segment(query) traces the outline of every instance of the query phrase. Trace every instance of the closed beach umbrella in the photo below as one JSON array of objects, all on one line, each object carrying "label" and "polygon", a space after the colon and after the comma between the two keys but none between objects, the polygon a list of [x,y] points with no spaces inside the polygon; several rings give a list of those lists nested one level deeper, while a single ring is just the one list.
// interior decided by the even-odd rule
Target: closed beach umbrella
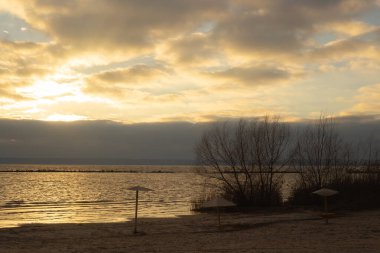
[{"label": "closed beach umbrella", "polygon": [[319,195],[323,197],[327,197],[335,195],[339,193],[340,192],[331,189],[325,188],[323,188],[313,192],[313,194],[315,194]]},{"label": "closed beach umbrella", "polygon": [[215,208],[217,209],[218,219],[218,226],[220,229],[220,213],[219,208],[222,207],[228,207],[237,206],[232,202],[227,200],[221,197],[216,197],[204,203],[202,206],[206,208]]},{"label": "closed beach umbrella", "polygon": [[138,195],[139,191],[152,191],[154,190],[145,187],[139,186],[136,186],[128,188],[128,190],[131,190],[136,192],[135,212],[135,216],[134,231],[135,235],[137,232],[137,219],[138,215],[137,217],[138,209]]},{"label": "closed beach umbrella", "polygon": [[328,216],[327,211],[328,213],[327,198],[334,195],[335,195],[339,193],[338,191],[326,188],[323,188],[313,192],[312,193],[320,196],[324,198],[324,210],[326,214],[325,214],[326,216],[325,221],[327,225],[328,223]]}]

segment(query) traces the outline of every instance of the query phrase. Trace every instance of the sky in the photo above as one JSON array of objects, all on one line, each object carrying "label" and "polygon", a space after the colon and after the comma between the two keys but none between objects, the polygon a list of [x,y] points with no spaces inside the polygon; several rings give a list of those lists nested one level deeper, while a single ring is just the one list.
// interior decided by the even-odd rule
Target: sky
[{"label": "sky", "polygon": [[[354,120],[357,124],[379,122],[380,114],[380,0],[272,0],[153,0],[0,0],[0,129],[8,129],[0,135],[0,157],[79,155],[85,157],[113,156],[126,152],[139,159],[143,150],[147,153],[145,157],[160,157],[188,159],[196,139],[208,123],[219,120],[261,117],[267,115],[279,115],[286,121],[296,122],[318,118],[321,113]],[[66,154],[59,146],[69,134],[76,137],[79,131],[82,135],[82,139],[66,147]],[[134,133],[135,139],[124,139],[124,146],[112,146],[120,137]],[[80,124],[97,129],[101,126],[96,136],[85,134],[88,128]],[[36,125],[50,133],[50,142],[44,146],[45,136]],[[84,151],[84,142],[99,146],[96,150]],[[152,143],[158,133],[164,137]],[[17,131],[9,131],[9,122]],[[105,148],[119,150],[112,154]],[[56,133],[56,127],[66,129]],[[120,134],[116,138],[109,130]],[[137,140],[146,140],[139,146]],[[150,130],[144,133],[145,126]]]},{"label": "sky", "polygon": [[290,0],[259,1],[255,0],[122,0],[12,0],[0,0],[0,114],[2,118],[56,121],[89,120],[110,120],[125,123],[172,122],[176,121],[205,122],[223,118],[255,117],[270,114],[276,114],[290,120],[318,117],[321,111],[337,116],[376,115],[380,114],[380,0],[326,0],[312,1]]}]

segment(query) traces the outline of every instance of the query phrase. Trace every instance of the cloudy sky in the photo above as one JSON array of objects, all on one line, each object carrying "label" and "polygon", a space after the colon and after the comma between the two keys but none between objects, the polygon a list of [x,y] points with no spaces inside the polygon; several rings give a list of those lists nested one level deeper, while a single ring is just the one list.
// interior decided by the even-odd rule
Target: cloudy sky
[{"label": "cloudy sky", "polygon": [[57,158],[141,159],[192,160],[194,146],[211,121],[224,119],[253,118],[268,115],[280,115],[285,121],[302,122],[317,118],[322,113],[339,117],[343,123],[341,130],[348,136],[358,136],[364,133],[376,141],[380,138],[380,0],[372,0],[172,0],[0,0],[0,158]]},{"label": "cloudy sky", "polygon": [[316,1],[290,0],[261,1],[257,0],[62,0],[0,0],[0,118],[13,119],[58,120],[110,120],[124,123],[169,122],[177,121],[200,122],[210,121],[220,118],[253,117],[268,114],[278,114],[288,119],[315,118],[323,111],[338,116],[378,115],[380,111],[380,0],[320,0]]}]

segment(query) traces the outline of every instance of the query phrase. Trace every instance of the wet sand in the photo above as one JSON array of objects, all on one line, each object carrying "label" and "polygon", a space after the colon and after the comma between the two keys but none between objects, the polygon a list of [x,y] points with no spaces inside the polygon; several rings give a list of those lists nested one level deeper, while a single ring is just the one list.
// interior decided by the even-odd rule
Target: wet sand
[{"label": "wet sand", "polygon": [[0,252],[87,252],[265,252],[277,253],[281,252],[294,253],[317,252],[376,253],[380,252],[380,210],[360,212],[347,212],[331,220],[329,225],[325,225],[315,212],[303,211],[278,214],[223,214],[221,231],[217,227],[217,217],[213,214],[206,214],[164,219],[139,219],[139,230],[144,232],[137,235],[132,234],[133,222],[94,224],[38,224],[26,225],[16,228],[0,228]]}]

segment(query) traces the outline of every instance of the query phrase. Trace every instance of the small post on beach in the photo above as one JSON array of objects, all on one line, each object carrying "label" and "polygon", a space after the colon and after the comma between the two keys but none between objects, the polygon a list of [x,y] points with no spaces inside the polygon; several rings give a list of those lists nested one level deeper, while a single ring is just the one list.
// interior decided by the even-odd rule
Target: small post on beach
[{"label": "small post on beach", "polygon": [[134,225],[134,229],[133,233],[136,234],[138,233],[137,228],[138,209],[138,201],[139,191],[154,191],[151,189],[139,186],[134,186],[136,187],[131,187],[127,189],[130,190],[136,191],[135,206],[135,214]]}]

